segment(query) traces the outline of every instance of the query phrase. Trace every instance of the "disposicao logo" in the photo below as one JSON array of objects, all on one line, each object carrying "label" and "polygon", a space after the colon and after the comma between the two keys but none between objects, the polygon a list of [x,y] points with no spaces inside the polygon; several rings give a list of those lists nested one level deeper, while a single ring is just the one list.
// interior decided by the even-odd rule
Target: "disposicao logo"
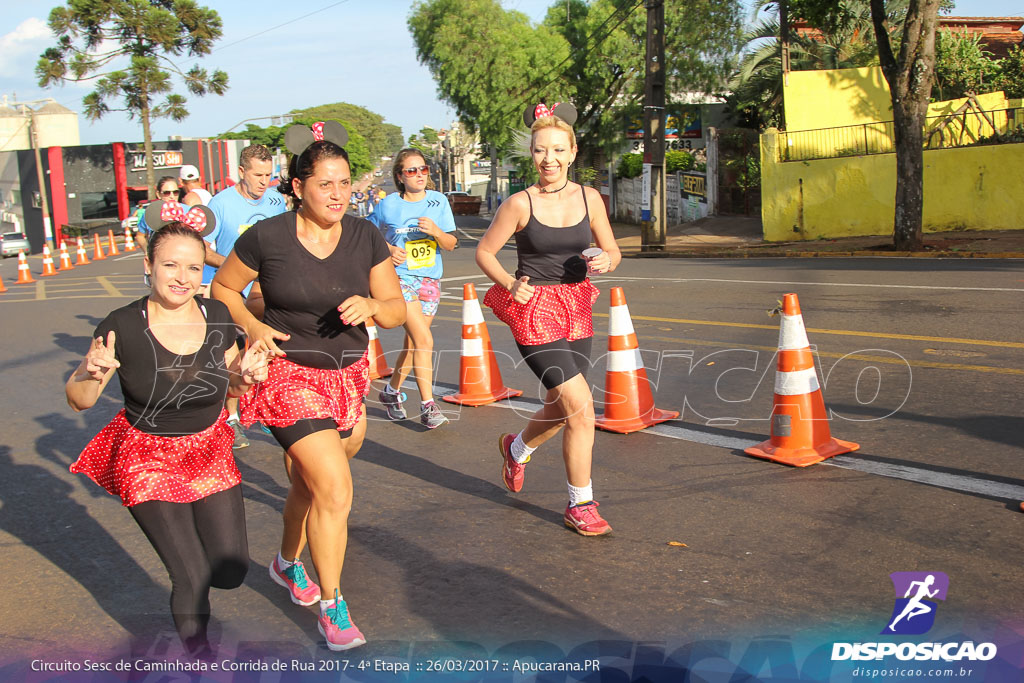
[{"label": "disposicao logo", "polygon": [[[928,632],[934,625],[938,604],[935,600],[945,600],[949,586],[949,577],[943,572],[895,572],[890,574],[896,596],[893,611],[881,635],[920,635]],[[902,642],[833,643],[832,661],[851,660],[881,660],[891,655],[900,660],[935,661],[985,661],[993,659],[998,652],[994,643],[959,642],[926,642],[922,643]]]}]

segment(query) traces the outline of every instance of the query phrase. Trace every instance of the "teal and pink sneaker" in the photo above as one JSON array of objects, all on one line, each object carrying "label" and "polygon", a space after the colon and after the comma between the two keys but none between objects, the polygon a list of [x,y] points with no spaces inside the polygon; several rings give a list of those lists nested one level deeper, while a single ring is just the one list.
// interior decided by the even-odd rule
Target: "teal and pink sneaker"
[{"label": "teal and pink sneaker", "polygon": [[339,596],[339,592],[336,588],[333,605],[323,610],[319,618],[318,627],[321,634],[325,637],[327,646],[332,651],[344,651],[365,644],[366,640],[363,634],[351,621],[346,602]]},{"label": "teal and pink sneaker", "polygon": [[321,591],[317,584],[309,581],[302,562],[297,559],[289,568],[281,570],[279,563],[276,555],[269,568],[270,577],[278,584],[288,589],[292,602],[299,605],[307,606],[312,605],[321,599]]}]

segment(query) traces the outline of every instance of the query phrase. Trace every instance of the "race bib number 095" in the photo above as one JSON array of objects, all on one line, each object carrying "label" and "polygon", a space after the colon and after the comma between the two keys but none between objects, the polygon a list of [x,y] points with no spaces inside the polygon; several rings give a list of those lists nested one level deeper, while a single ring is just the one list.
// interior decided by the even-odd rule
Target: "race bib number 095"
[{"label": "race bib number 095", "polygon": [[415,269],[428,268],[435,265],[435,261],[437,249],[437,244],[435,240],[431,239],[420,239],[418,240],[408,241],[405,246],[407,254],[407,263],[410,270]]}]

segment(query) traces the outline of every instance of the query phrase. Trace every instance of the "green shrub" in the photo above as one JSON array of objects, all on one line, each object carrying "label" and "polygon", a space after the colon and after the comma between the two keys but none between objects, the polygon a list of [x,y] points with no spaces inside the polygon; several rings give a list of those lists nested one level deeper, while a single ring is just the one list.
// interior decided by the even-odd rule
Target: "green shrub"
[{"label": "green shrub", "polygon": [[666,151],[665,158],[666,173],[674,173],[692,170],[695,162],[694,157],[691,153],[683,150]]},{"label": "green shrub", "polygon": [[629,153],[621,156],[616,171],[616,175],[621,178],[635,178],[640,176],[642,172],[642,166],[643,162],[641,154],[633,153]]}]

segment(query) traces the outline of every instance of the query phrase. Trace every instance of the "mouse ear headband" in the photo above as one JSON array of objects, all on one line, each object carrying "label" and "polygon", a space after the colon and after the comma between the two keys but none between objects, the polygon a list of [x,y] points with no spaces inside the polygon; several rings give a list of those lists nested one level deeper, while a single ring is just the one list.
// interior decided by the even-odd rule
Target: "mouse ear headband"
[{"label": "mouse ear headband", "polygon": [[348,141],[348,133],[346,129],[339,121],[314,122],[311,127],[300,124],[290,126],[285,133],[285,146],[291,154],[298,156],[314,142],[324,140],[330,141],[343,148]]},{"label": "mouse ear headband", "polygon": [[147,226],[154,232],[173,222],[180,222],[199,233],[201,237],[205,237],[212,233],[216,225],[215,215],[209,207],[202,205],[197,205],[186,210],[177,201],[154,201],[149,203],[144,213],[144,219]]},{"label": "mouse ear headband", "polygon": [[574,106],[569,103],[557,103],[549,109],[545,103],[528,106],[524,112],[523,117],[524,122],[527,128],[531,128],[534,122],[538,119],[548,116],[555,116],[571,126],[577,121],[578,113]]}]

